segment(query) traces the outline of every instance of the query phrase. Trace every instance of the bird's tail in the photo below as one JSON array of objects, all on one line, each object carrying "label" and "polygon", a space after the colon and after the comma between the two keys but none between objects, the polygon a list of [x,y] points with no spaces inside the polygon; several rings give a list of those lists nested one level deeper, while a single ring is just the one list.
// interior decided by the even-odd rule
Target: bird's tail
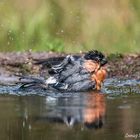
[{"label": "bird's tail", "polygon": [[34,88],[35,87],[44,88],[48,87],[47,86],[45,81],[46,80],[40,77],[36,78],[37,77],[25,76],[18,76],[19,78],[19,82],[17,82],[21,84],[20,89],[31,88],[31,87]]}]

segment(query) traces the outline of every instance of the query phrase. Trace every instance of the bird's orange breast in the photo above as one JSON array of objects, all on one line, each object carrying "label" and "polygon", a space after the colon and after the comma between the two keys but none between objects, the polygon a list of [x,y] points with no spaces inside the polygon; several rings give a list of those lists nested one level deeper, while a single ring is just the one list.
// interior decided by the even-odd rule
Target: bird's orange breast
[{"label": "bird's orange breast", "polygon": [[105,79],[107,74],[106,69],[101,67],[96,73],[92,74],[91,78],[93,82],[94,80],[96,83],[96,89],[99,90],[101,89],[101,85]]},{"label": "bird's orange breast", "polygon": [[89,71],[91,74],[91,80],[96,82],[96,89],[99,90],[101,89],[101,85],[105,79],[107,74],[106,68],[104,67],[100,67],[100,64],[96,62],[94,62],[91,60],[86,60],[86,63],[85,61],[84,66],[88,72]]},{"label": "bird's orange breast", "polygon": [[91,73],[94,72],[95,72],[99,69],[100,65],[96,62],[94,62],[91,60],[86,60],[84,64],[84,68]]}]

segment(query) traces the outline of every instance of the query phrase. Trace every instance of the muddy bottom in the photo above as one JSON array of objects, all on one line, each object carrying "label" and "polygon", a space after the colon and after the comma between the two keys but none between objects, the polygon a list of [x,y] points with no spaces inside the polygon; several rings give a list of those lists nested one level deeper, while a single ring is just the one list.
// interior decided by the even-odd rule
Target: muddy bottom
[{"label": "muddy bottom", "polygon": [[0,133],[1,131],[0,139],[3,140],[48,140],[86,140],[92,140],[94,139],[99,140],[103,139],[108,140],[133,139],[135,138],[140,139],[140,128],[139,130],[140,123],[139,119],[140,117],[140,113],[139,109],[140,103],[140,80],[135,80],[107,79],[105,82],[101,92],[72,93],[62,93],[47,91],[43,91],[29,90],[31,91],[18,90],[20,85],[8,85],[10,86],[2,85],[0,87],[0,109],[1,113],[0,118]]}]

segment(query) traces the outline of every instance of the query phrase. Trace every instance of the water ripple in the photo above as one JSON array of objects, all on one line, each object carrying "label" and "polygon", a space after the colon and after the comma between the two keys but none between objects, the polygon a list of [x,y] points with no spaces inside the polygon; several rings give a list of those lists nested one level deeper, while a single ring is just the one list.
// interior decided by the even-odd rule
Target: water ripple
[{"label": "water ripple", "polygon": [[[106,79],[106,80],[102,88],[102,93],[109,94],[114,94],[118,95],[123,94],[139,94],[140,92],[140,80],[136,80],[126,79],[127,80],[121,79]],[[18,85],[0,85],[0,94],[4,94],[17,95],[38,95],[42,96],[47,95],[51,95],[53,97],[61,97],[59,96],[70,97],[71,95],[75,95],[73,96],[79,95],[79,91],[78,93],[74,92],[63,93],[61,92],[45,90],[46,89],[33,89],[19,90],[20,85],[16,84]]]}]

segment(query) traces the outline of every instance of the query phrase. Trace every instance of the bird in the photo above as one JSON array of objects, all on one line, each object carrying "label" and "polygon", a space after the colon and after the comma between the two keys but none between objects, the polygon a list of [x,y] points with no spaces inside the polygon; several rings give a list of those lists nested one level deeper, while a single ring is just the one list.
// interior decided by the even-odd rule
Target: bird
[{"label": "bird", "polygon": [[58,64],[51,64],[49,61],[44,63],[44,61],[43,64],[45,64],[49,68],[48,72],[49,76],[49,78],[45,79],[41,79],[29,77],[24,77],[23,75],[20,79],[20,80],[27,79],[26,82],[21,81],[22,85],[21,88],[29,87],[34,86],[41,87],[48,89],[62,91],[76,91],[74,92],[80,91],[99,90],[101,90],[101,86],[105,79],[107,75],[106,64],[107,64],[107,60],[104,55],[100,52],[96,50],[92,50],[86,53],[81,56],[68,55]]}]

